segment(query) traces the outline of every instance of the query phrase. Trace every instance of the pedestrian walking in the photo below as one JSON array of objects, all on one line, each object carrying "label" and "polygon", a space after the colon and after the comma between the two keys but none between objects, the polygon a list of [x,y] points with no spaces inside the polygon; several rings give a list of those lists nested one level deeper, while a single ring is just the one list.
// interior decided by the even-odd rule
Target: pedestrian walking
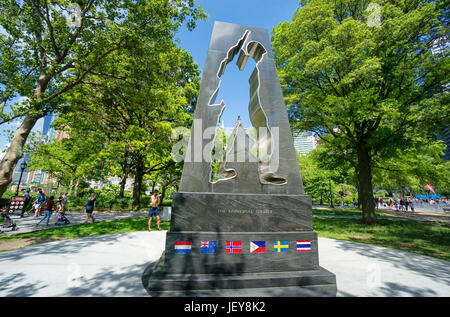
[{"label": "pedestrian walking", "polygon": [[93,217],[93,213],[95,208],[96,202],[95,194],[93,192],[87,202],[86,207],[86,219],[83,223],[87,223],[90,217],[92,220],[92,222],[95,222],[95,218]]},{"label": "pedestrian walking", "polygon": [[160,203],[160,198],[158,194],[158,190],[155,189],[153,194],[151,197],[151,205],[149,211],[148,218],[149,216],[148,227],[150,232],[151,230],[151,223],[153,216],[155,216],[157,221],[157,227],[159,231],[160,229],[160,219],[159,214],[158,207]]},{"label": "pedestrian walking", "polygon": [[24,197],[26,197],[23,208],[21,215],[22,218],[25,212],[28,207],[28,205],[32,198],[30,193],[30,189],[27,189],[25,194]]},{"label": "pedestrian walking", "polygon": [[36,199],[33,203],[32,207],[29,212],[30,214],[34,209],[35,213],[35,217],[37,217],[41,214],[41,210],[44,205],[46,198],[45,194],[43,193],[41,189],[39,189],[39,193]]},{"label": "pedestrian walking", "polygon": [[40,223],[46,219],[47,219],[46,224],[48,227],[49,225],[50,217],[52,213],[52,211],[55,205],[54,200],[54,196],[50,196],[49,200],[46,203],[44,209],[44,216],[36,225],[36,227],[38,227]]},{"label": "pedestrian walking", "polygon": [[412,200],[411,198],[410,203],[411,212],[414,212],[415,211],[414,207],[414,203],[415,203],[413,198]]},{"label": "pedestrian walking", "polygon": [[60,193],[60,194],[57,200],[57,210],[55,211],[60,212],[62,211],[63,201],[63,193]]},{"label": "pedestrian walking", "polygon": [[400,211],[404,211],[404,201],[402,197],[400,200]]},{"label": "pedestrian walking", "polygon": [[68,193],[66,192],[64,193],[63,194],[63,204],[62,204],[63,206],[62,211],[65,212],[66,210],[67,201],[68,201],[67,197]]}]

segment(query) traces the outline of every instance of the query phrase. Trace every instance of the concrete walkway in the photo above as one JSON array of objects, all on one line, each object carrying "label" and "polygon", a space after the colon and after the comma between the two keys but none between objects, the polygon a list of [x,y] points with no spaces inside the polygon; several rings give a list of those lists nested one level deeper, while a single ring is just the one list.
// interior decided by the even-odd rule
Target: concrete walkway
[{"label": "concrete walkway", "polygon": [[[165,243],[165,231],[158,232],[142,232],[108,235],[47,243],[0,253],[0,261],[2,268],[0,275],[0,297],[26,296],[148,296],[141,284],[141,276],[146,266],[157,261],[164,249]],[[411,253],[375,246],[338,240],[319,238],[319,264],[337,275],[338,296],[450,296],[450,262]]]},{"label": "concrete walkway", "polygon": [[[61,225],[54,225],[57,221],[57,217],[54,212],[51,216],[48,228],[46,225],[46,221],[43,221],[37,228],[36,225],[42,218],[42,216],[36,217],[34,215],[29,215],[25,214],[23,218],[20,218],[20,216],[11,216],[12,220],[16,222],[18,229],[19,230],[13,231],[9,229],[4,229],[2,234],[15,234],[26,233],[49,228],[62,227]],[[111,220],[131,218],[140,217],[145,217],[149,213],[143,212],[94,212],[94,217],[96,222]],[[86,219],[86,212],[69,212],[65,215],[71,223],[63,226],[68,226],[82,224]],[[89,223],[92,221],[89,219]]]}]

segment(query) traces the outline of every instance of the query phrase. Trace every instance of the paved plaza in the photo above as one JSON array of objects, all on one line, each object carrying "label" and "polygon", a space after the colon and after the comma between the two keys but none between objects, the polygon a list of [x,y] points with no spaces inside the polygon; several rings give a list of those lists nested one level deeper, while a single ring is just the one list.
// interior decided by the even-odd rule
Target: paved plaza
[{"label": "paved plaza", "polygon": [[[147,266],[158,260],[164,249],[166,231],[140,232],[107,235],[46,243],[0,253],[0,260],[2,267],[0,274],[0,297],[25,296],[109,296],[148,296],[142,285],[141,276]],[[366,296],[372,297],[399,296],[424,296],[429,297],[450,296],[450,269],[449,262],[417,254],[365,244],[323,238],[319,238],[319,262],[322,267],[336,274],[339,297]]]}]

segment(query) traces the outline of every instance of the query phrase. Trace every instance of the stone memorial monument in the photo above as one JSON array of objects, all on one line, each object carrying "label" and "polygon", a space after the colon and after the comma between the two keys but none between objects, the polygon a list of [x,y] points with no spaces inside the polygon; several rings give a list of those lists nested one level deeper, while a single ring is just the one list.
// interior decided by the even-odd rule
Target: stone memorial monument
[{"label": "stone memorial monument", "polygon": [[[269,35],[265,29],[244,26],[221,22],[215,22],[212,34],[188,146],[185,151],[183,172],[179,192],[173,194],[171,228],[167,233],[165,251],[157,263],[148,267],[142,277],[144,287],[151,296],[235,296],[242,293],[251,296],[336,296],[336,275],[319,266],[317,234],[313,232],[311,199],[304,192],[285,105],[273,57]],[[250,101],[248,107],[249,115],[253,128],[252,137],[239,118],[223,148],[216,148],[216,133],[219,120],[226,106],[226,102],[215,103],[222,77],[227,65],[236,58],[240,70],[244,69],[249,58],[253,58],[257,65],[249,79]],[[224,157],[220,164],[214,165],[214,158]]]}]

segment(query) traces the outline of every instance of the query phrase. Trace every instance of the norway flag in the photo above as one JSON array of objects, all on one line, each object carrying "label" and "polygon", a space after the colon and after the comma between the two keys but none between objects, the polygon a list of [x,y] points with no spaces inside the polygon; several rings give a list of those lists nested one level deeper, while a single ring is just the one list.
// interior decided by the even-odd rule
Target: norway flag
[{"label": "norway flag", "polygon": [[238,254],[242,253],[242,241],[226,241],[226,254],[231,254],[238,253]]}]

